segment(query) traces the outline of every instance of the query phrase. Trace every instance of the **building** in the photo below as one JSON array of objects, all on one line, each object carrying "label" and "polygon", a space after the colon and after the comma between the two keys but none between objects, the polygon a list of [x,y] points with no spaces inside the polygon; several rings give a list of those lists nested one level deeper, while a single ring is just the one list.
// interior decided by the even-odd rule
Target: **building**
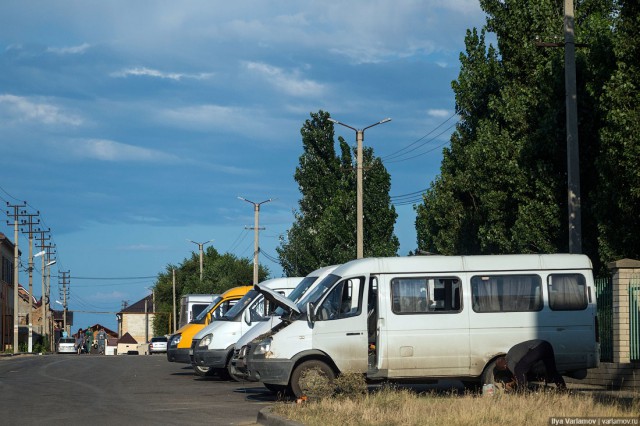
[{"label": "building", "polygon": [[123,336],[128,333],[137,343],[148,343],[153,335],[153,320],[156,314],[152,294],[146,297],[128,306],[117,314],[118,324],[118,332],[119,336]]},{"label": "building", "polygon": [[14,255],[15,245],[2,233],[0,233],[0,257],[1,261],[0,270],[0,349],[5,350],[13,345],[13,341],[14,289],[13,285],[14,269]]}]

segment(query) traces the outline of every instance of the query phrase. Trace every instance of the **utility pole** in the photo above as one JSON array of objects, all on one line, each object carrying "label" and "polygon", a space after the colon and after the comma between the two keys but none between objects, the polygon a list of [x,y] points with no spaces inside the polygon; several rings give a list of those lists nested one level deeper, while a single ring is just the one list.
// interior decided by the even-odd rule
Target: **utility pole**
[{"label": "utility pole", "polygon": [[46,321],[45,298],[45,284],[46,286],[45,278],[45,274],[46,250],[52,246],[44,244],[46,241],[51,240],[49,236],[45,237],[46,233],[50,232],[50,229],[44,230],[39,229],[35,232],[40,234],[38,238],[36,238],[40,240],[40,244],[36,246],[44,252],[42,256],[42,265],[41,272],[42,270],[41,290],[41,331],[42,337],[46,335]]},{"label": "utility pole", "polygon": [[580,184],[579,153],[577,111],[577,99],[575,53],[574,8],[573,0],[564,0],[565,58],[566,113],[567,139],[568,203],[569,237],[569,253],[582,253],[581,234],[581,205]]},{"label": "utility pole", "polygon": [[253,276],[253,283],[254,285],[258,284],[259,258],[259,230],[264,228],[259,228],[259,218],[260,206],[265,203],[273,201],[271,199],[265,200],[257,203],[249,200],[242,197],[238,197],[238,199],[248,202],[254,206],[254,253]]},{"label": "utility pole", "polygon": [[70,271],[60,271],[61,276],[58,276],[59,280],[59,285],[62,285],[63,309],[63,330],[69,332],[67,329],[67,310],[68,312],[67,299],[69,289],[67,287],[70,283]]},{"label": "utility pole", "polygon": [[391,118],[386,118],[378,122],[363,128],[364,129],[358,129],[328,117],[328,120],[336,124],[338,124],[353,130],[356,132],[357,150],[357,162],[356,166],[357,174],[357,213],[357,259],[360,259],[364,257],[364,250],[363,246],[364,236],[363,237],[364,230],[363,217],[364,219],[363,202],[363,151],[364,131],[372,127],[391,121]]},{"label": "utility pole", "polygon": [[540,47],[565,47],[565,90],[566,124],[567,168],[567,199],[569,242],[569,253],[582,253],[581,210],[580,179],[579,151],[577,107],[577,90],[576,79],[575,48],[587,46],[583,44],[575,44],[574,10],[574,0],[564,0],[564,43],[553,43],[537,42],[536,45]]},{"label": "utility pole", "polygon": [[[7,201],[7,206],[13,209],[13,215],[7,210],[7,216],[13,216],[14,222],[14,274],[13,278],[14,290],[14,296],[13,301],[14,309],[13,322],[14,327],[13,350],[14,355],[18,353],[19,339],[19,318],[18,314],[19,306],[19,248],[18,244],[19,228],[19,217],[24,215],[19,209],[26,206],[26,202],[20,205],[10,205]],[[10,224],[7,220],[7,224],[10,225]]]},{"label": "utility pole", "polygon": [[176,323],[177,323],[176,310],[176,283],[175,272],[175,268],[173,268],[172,271],[173,296],[173,333],[175,334],[177,330]]},{"label": "utility pole", "polygon": [[34,269],[33,260],[33,235],[34,231],[33,226],[40,223],[39,219],[35,218],[39,216],[39,210],[34,214],[27,214],[25,210],[24,217],[28,218],[22,220],[21,225],[26,226],[28,230],[29,245],[28,266],[29,307],[28,330],[28,352],[33,353],[33,318],[34,314],[33,303],[33,267]]},{"label": "utility pole", "polygon": [[53,351],[54,347],[54,339],[53,322],[50,316],[50,284],[51,274],[50,267],[56,263],[56,260],[51,257],[55,254],[55,244],[46,248],[46,254],[45,265],[47,282],[46,284],[45,293],[46,295],[44,300],[45,304],[47,332],[50,338],[49,339],[50,350]]},{"label": "utility pole", "polygon": [[203,277],[203,246],[211,242],[212,240],[207,241],[202,243],[196,242],[192,240],[187,240],[193,243],[198,245],[199,249],[200,273],[200,280],[202,283]]}]

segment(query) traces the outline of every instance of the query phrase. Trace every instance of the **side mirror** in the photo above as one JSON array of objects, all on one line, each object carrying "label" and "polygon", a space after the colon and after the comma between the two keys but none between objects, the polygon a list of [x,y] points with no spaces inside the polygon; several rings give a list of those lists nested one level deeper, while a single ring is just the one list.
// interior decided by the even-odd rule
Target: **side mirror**
[{"label": "side mirror", "polygon": [[307,313],[307,320],[310,325],[313,325],[315,321],[315,314],[314,310],[315,308],[312,302],[308,302],[307,305],[306,309]]},{"label": "side mirror", "polygon": [[245,309],[243,316],[244,321],[247,325],[251,325],[251,310],[249,309]]}]

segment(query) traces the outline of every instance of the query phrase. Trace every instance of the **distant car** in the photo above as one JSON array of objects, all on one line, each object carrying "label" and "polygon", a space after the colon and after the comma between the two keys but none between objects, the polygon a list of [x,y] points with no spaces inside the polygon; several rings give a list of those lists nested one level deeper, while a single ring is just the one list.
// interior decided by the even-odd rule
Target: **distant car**
[{"label": "distant car", "polygon": [[71,337],[63,337],[59,339],[57,346],[57,352],[60,353],[77,353],[77,351],[75,345],[75,339]]},{"label": "distant car", "polygon": [[149,343],[149,354],[160,353],[166,353],[167,351],[167,341],[168,341],[167,337],[163,336],[161,337],[153,337]]}]

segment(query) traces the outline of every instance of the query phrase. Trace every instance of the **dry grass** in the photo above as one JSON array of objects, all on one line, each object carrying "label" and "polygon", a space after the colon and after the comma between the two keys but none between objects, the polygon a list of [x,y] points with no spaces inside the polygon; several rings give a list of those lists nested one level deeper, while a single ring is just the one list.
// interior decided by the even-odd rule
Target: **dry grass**
[{"label": "dry grass", "polygon": [[345,396],[311,400],[301,404],[279,403],[273,407],[273,412],[309,426],[352,425],[476,425],[500,425],[549,424],[549,417],[628,417],[638,418],[640,411],[640,398],[636,397],[630,400],[608,399],[597,398],[589,394],[559,394],[551,391],[530,393],[523,395],[497,394],[493,396],[447,394],[430,393],[421,395],[407,389],[395,389],[387,387],[374,392],[359,396],[349,397]]}]

